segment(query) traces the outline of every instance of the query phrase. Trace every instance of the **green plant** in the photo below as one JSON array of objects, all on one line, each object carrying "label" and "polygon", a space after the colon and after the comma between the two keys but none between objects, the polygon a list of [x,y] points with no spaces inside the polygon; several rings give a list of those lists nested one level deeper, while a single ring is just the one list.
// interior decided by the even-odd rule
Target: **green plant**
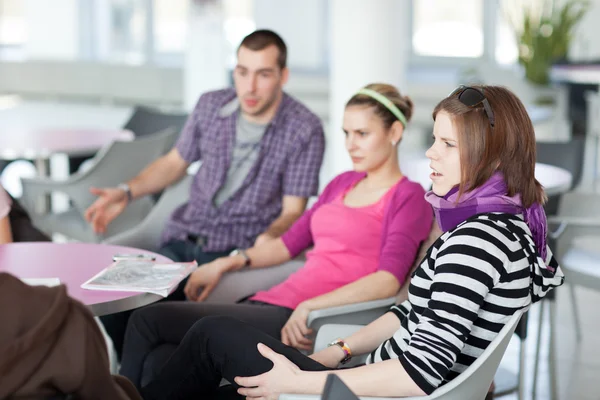
[{"label": "green plant", "polygon": [[588,11],[590,6],[589,0],[570,0],[562,1],[560,5],[556,4],[554,0],[543,0],[539,1],[527,1],[521,6],[522,14],[513,16],[508,18],[516,34],[518,43],[519,63],[524,66],[526,79],[535,84],[545,85],[549,84],[549,70],[552,63],[558,60],[565,59],[572,41],[576,27]]}]

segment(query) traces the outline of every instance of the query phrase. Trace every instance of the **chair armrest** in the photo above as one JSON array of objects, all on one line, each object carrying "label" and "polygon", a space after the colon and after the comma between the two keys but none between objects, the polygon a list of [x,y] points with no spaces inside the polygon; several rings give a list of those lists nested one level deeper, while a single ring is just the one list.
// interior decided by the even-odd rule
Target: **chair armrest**
[{"label": "chair armrest", "polygon": [[556,224],[558,225],[557,229],[548,233],[549,236],[554,239],[558,239],[562,235],[569,225],[579,227],[588,227],[592,228],[596,227],[600,228],[600,219],[596,218],[579,217],[557,216],[548,217],[548,224]]},{"label": "chair armrest", "polygon": [[278,266],[254,269],[243,269],[239,271],[228,273],[223,276],[218,284],[205,301],[208,303],[232,303],[261,291],[266,290],[286,280],[289,275],[303,266],[304,262],[296,260],[292,260]]},{"label": "chair armrest", "polygon": [[600,218],[579,217],[557,216],[549,216],[548,219],[548,223],[559,224],[566,223],[564,224],[579,226],[600,227]]},{"label": "chair armrest", "polygon": [[395,296],[389,298],[352,304],[311,311],[308,315],[307,326],[317,332],[323,324],[353,324],[366,325],[385,313],[395,302]]},{"label": "chair armrest", "polygon": [[324,349],[334,340],[338,338],[346,338],[350,336],[359,330],[364,327],[364,325],[338,324],[325,324],[319,330],[315,339],[314,352],[320,351]]}]

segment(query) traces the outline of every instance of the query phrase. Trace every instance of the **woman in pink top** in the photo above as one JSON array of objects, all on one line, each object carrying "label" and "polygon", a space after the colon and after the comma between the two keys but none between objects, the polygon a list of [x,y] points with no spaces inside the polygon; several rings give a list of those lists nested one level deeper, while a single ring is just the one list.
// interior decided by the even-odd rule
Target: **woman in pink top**
[{"label": "woman in pink top", "polygon": [[[150,377],[146,372],[142,381],[142,370],[159,369],[192,325],[203,317],[213,315],[229,315],[250,323],[288,344],[300,349],[309,349],[313,343],[306,337],[310,332],[306,324],[309,311],[389,297],[397,293],[415,260],[421,242],[427,238],[432,223],[432,210],[424,198],[425,192],[421,186],[404,177],[399,167],[397,147],[412,113],[412,102],[391,85],[373,84],[362,89],[349,100],[344,113],[343,128],[346,148],[353,162],[354,170],[337,176],[325,189],[314,206],[309,210],[280,238],[265,242],[231,256],[218,259],[199,268],[191,275],[185,289],[186,296],[193,302],[177,303],[164,302],[134,312],[128,325],[123,352],[121,373],[129,378],[139,387]],[[201,303],[216,286],[223,274],[246,268],[265,268],[289,261],[311,246],[304,266],[282,283],[235,304],[207,304]]]}]

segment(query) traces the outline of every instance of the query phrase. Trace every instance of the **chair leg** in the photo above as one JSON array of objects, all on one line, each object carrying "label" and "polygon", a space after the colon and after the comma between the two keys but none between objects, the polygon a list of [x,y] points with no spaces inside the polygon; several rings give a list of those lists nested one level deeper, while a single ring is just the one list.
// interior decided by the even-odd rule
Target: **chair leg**
[{"label": "chair leg", "polygon": [[575,289],[575,285],[569,284],[569,288],[571,296],[572,312],[573,312],[574,324],[576,336],[577,344],[581,343],[582,335],[581,322],[578,309],[577,304]]},{"label": "chair leg", "polygon": [[533,372],[534,374],[532,382],[532,399],[536,400],[537,385],[537,381],[539,370],[539,365],[541,346],[542,330],[544,315],[544,310],[545,304],[547,300],[542,300],[539,304],[539,311],[538,328],[536,342],[536,348],[534,364]]},{"label": "chair leg", "polygon": [[556,363],[555,338],[555,332],[554,328],[555,320],[555,314],[556,304],[554,300],[549,300],[549,354],[548,358],[549,362],[549,376],[550,382],[551,400],[558,400],[558,388],[557,384]]},{"label": "chair leg", "polygon": [[524,400],[524,378],[525,368],[526,346],[526,338],[520,340],[520,349],[519,360],[518,375],[517,400]]}]

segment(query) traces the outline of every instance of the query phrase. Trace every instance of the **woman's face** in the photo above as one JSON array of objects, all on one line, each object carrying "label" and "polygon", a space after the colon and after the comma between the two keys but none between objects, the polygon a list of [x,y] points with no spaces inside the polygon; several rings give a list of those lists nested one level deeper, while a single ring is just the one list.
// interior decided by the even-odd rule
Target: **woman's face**
[{"label": "woman's face", "polygon": [[439,196],[444,196],[454,187],[460,184],[461,178],[461,168],[458,135],[450,117],[446,112],[442,111],[436,115],[433,132],[434,138],[434,143],[426,152],[426,157],[430,159],[430,166],[433,170],[430,176],[432,183],[432,191]]},{"label": "woman's face", "polygon": [[358,172],[367,172],[376,170],[382,166],[387,162],[393,161],[397,150],[396,145],[391,142],[397,143],[401,140],[403,130],[400,123],[394,123],[390,129],[386,129],[382,121],[373,111],[372,107],[356,106],[350,106],[345,109],[343,121],[343,130],[346,138],[345,141],[346,148],[352,160],[354,170]]}]

